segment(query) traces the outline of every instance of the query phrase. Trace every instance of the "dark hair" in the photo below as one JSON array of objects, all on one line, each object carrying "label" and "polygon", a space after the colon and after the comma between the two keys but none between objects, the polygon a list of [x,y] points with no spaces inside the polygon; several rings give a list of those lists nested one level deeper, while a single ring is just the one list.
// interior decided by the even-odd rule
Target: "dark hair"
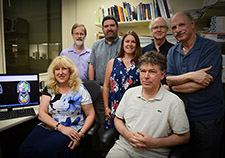
[{"label": "dark hair", "polygon": [[137,65],[139,57],[143,54],[142,53],[140,43],[140,41],[138,35],[133,31],[128,31],[123,37],[122,41],[121,42],[121,46],[120,51],[117,57],[124,57],[125,53],[124,48],[123,50],[124,42],[125,38],[129,35],[131,35],[135,38],[136,44],[136,49],[134,53],[134,60]]},{"label": "dark hair", "polygon": [[118,24],[117,19],[113,16],[112,16],[108,15],[110,16],[105,16],[102,21],[102,26],[104,26],[104,22],[108,20],[114,20],[117,26],[118,26]]},{"label": "dark hair", "polygon": [[139,58],[138,66],[140,69],[140,66],[144,63],[149,64],[149,63],[153,65],[159,65],[161,70],[161,71],[165,71],[167,66],[166,64],[167,60],[165,56],[162,54],[158,52],[154,51],[150,51],[148,52],[147,52]]},{"label": "dark hair", "polygon": [[72,27],[71,32],[71,34],[73,34],[73,30],[77,28],[78,27],[83,27],[84,29],[85,37],[87,35],[87,31],[84,25],[82,24],[75,23]]}]

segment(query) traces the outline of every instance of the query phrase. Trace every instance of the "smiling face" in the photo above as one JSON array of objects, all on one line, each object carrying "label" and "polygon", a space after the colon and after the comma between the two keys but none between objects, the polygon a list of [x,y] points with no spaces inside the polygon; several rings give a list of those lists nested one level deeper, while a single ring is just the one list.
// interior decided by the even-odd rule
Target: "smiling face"
[{"label": "smiling face", "polygon": [[140,79],[143,89],[147,91],[158,91],[159,87],[160,87],[161,81],[164,77],[165,72],[162,72],[159,65],[153,65],[150,63],[142,63],[139,69],[140,71]]},{"label": "smiling face", "polygon": [[54,74],[56,79],[59,84],[67,84],[69,80],[70,76],[70,69],[64,66],[60,65],[56,67],[54,71]]},{"label": "smiling face", "polygon": [[123,45],[124,52],[127,54],[134,54],[134,53],[136,49],[136,41],[133,35],[127,35],[124,40]]},{"label": "smiling face", "polygon": [[168,30],[167,24],[165,20],[161,17],[159,17],[155,19],[152,23],[152,29],[151,27],[152,34],[154,38],[154,39],[158,40],[162,40],[166,38],[166,34]]},{"label": "smiling face", "polygon": [[181,42],[185,42],[189,40],[194,32],[194,21],[189,19],[188,18],[184,13],[179,13],[175,14],[171,21],[171,28],[174,35],[177,40]]},{"label": "smiling face", "polygon": [[118,34],[118,27],[115,22],[115,21],[111,19],[107,19],[109,20],[104,21],[104,23],[102,27],[103,32],[106,39],[110,41],[115,40],[113,39],[117,38]]}]

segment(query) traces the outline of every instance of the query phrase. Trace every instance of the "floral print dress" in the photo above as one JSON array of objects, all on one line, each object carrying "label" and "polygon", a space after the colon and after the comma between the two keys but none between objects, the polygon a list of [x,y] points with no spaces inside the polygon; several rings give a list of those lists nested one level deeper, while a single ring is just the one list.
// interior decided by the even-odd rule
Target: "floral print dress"
[{"label": "floral print dress", "polygon": [[136,65],[134,60],[131,60],[130,63],[129,67],[127,69],[124,63],[122,58],[115,58],[113,65],[113,69],[110,77],[110,81],[109,98],[109,107],[111,110],[111,120],[105,119],[105,130],[109,129],[114,127],[114,123],[113,121],[115,117],[115,113],[121,99],[123,95],[128,88],[140,85],[139,73],[138,73],[137,69],[138,69]]}]

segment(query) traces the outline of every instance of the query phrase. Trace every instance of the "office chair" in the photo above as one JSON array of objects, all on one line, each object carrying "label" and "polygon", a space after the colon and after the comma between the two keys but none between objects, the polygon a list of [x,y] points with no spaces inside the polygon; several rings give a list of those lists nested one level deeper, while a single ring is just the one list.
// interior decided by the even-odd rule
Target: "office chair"
[{"label": "office chair", "polygon": [[[93,80],[85,80],[83,84],[90,94],[92,99],[93,104],[95,107],[95,102],[100,93],[100,85],[97,81]],[[100,127],[100,123],[95,120],[95,121],[90,129],[88,130],[87,135],[91,136],[95,134],[93,133],[96,133]]]},{"label": "office chair", "polygon": [[[95,120],[93,124],[82,139],[80,145],[75,149],[76,151],[76,153],[72,153],[70,157],[75,157],[74,154],[79,157],[86,158],[86,157],[90,157],[91,152],[92,140],[92,136],[97,132],[100,127],[100,123],[99,122]],[[95,102],[100,93],[100,85],[97,81],[93,80],[87,80],[86,82],[85,80],[83,84],[90,94],[92,99],[93,105],[94,106],[95,106]]]}]

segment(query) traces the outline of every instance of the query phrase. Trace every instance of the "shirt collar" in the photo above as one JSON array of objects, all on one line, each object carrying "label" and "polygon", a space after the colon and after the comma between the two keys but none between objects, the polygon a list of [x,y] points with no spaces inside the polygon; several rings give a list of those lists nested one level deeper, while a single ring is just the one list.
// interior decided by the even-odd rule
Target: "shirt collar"
[{"label": "shirt collar", "polygon": [[[114,39],[111,44],[115,43],[119,40],[119,36],[116,36],[118,37]],[[107,43],[108,45],[108,40],[107,42],[106,38],[104,38],[106,44]]]},{"label": "shirt collar", "polygon": [[[186,56],[190,56],[188,55],[193,54],[191,53],[197,50],[200,49],[201,45],[200,44],[201,39],[200,41],[200,37],[201,38],[197,33],[196,36],[196,40],[193,46],[186,55]],[[181,42],[179,42],[178,49],[177,50],[180,54],[185,55],[183,51],[183,47]]]},{"label": "shirt collar", "polygon": [[73,52],[75,53],[81,54],[90,53],[89,49],[85,46],[84,47],[84,48],[81,53],[80,53],[75,49],[74,44],[73,44],[71,48],[72,48]]},{"label": "shirt collar", "polygon": [[[165,89],[163,87],[161,83],[160,88],[155,97],[151,98],[148,100],[146,101],[158,101],[162,100]],[[147,100],[143,97],[142,92],[143,87],[141,85],[141,87],[137,93],[137,98],[142,98],[140,99]]]}]

